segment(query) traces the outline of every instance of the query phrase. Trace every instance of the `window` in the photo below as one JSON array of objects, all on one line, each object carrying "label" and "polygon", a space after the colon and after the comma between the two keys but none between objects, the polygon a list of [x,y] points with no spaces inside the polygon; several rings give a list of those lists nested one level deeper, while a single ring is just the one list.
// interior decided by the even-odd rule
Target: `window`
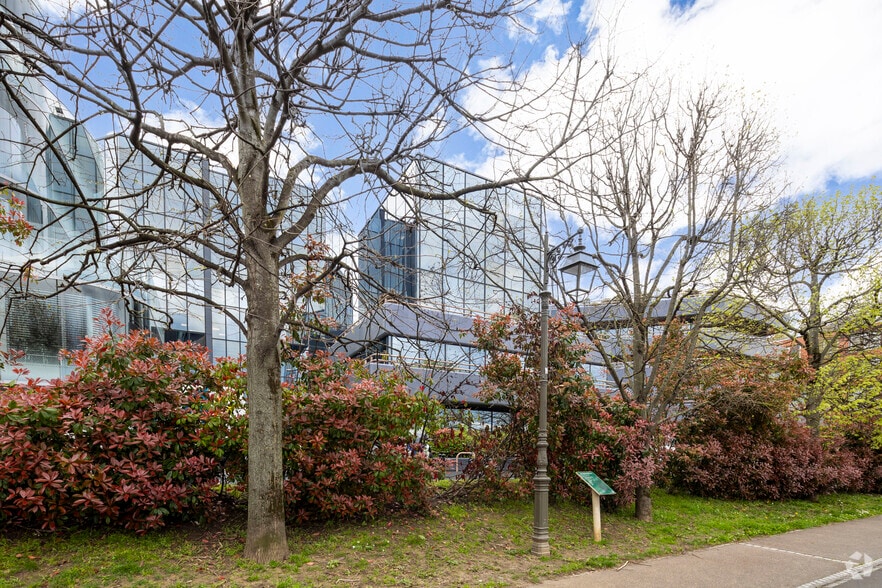
[{"label": "window", "polygon": [[10,348],[25,352],[27,362],[50,364],[58,364],[58,352],[63,349],[76,349],[81,347],[83,339],[89,334],[89,326],[97,309],[102,303],[75,292],[66,292],[56,297],[48,299],[31,298],[10,300],[8,341]]},{"label": "window", "polygon": [[63,345],[61,315],[57,301],[36,299],[10,300],[9,335],[9,348],[26,353],[27,360],[42,363],[55,363],[59,352]]}]

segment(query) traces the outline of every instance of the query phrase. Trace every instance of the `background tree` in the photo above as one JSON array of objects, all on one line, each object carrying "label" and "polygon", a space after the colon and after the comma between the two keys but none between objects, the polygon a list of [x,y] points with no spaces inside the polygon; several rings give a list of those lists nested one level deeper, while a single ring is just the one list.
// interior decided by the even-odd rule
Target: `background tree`
[{"label": "background tree", "polygon": [[[34,77],[56,89],[61,99],[77,107],[74,118],[109,131],[114,167],[148,169],[136,182],[120,181],[108,188],[109,198],[93,199],[79,186],[68,205],[85,211],[80,224],[82,238],[44,256],[55,260],[78,254],[79,268],[65,274],[64,284],[113,277],[127,293],[148,288],[213,304],[211,297],[182,285],[181,275],[191,276],[205,269],[244,292],[245,318],[228,315],[248,336],[248,529],[246,555],[261,561],[282,560],[287,552],[284,527],[280,371],[280,339],[296,308],[317,284],[345,264],[357,246],[341,229],[343,244],[326,256],[312,280],[298,281],[280,297],[290,274],[300,275],[309,255],[301,246],[318,219],[335,220],[329,209],[381,186],[424,198],[455,199],[489,186],[469,186],[440,193],[400,183],[411,163],[431,145],[479,119],[462,105],[462,92],[486,75],[475,59],[488,45],[482,41],[497,23],[514,16],[522,4],[505,0],[377,5],[368,1],[326,2],[191,1],[124,2],[80,5],[59,20],[26,10],[24,15],[5,6],[0,23],[0,49],[7,92],[23,77]],[[160,189],[179,189],[174,224],[157,224],[149,195]],[[60,139],[43,131],[48,150],[60,150]],[[517,184],[529,173],[492,185]],[[63,135],[75,133],[76,122]]]},{"label": "background tree", "polygon": [[[746,226],[744,236],[747,248],[755,253],[739,260],[745,280],[739,284],[740,295],[753,304],[764,321],[806,355],[810,366],[816,372],[842,351],[853,351],[877,344],[869,334],[878,329],[878,297],[882,291],[881,271],[882,263],[877,250],[882,231],[882,203],[878,186],[868,186],[850,194],[838,193],[831,198],[811,197],[784,203],[777,209],[753,219]],[[805,419],[815,431],[819,430],[821,415],[818,409],[823,397],[823,388],[813,385],[811,377],[804,393]]]},{"label": "background tree", "polygon": [[[549,319],[549,356],[548,442],[550,489],[554,496],[579,502],[589,502],[590,494],[575,473],[579,471],[593,471],[610,483],[617,493],[613,500],[617,506],[633,502],[636,486],[646,486],[664,464],[664,452],[647,451],[647,446],[659,446],[646,438],[658,431],[641,417],[640,407],[615,395],[599,394],[590,375],[584,368],[590,350],[584,339],[583,324],[575,310],[568,306]],[[511,475],[523,485],[531,483],[537,460],[538,399],[536,393],[539,383],[540,315],[518,306],[508,314],[497,314],[475,323],[474,330],[479,347],[487,352],[488,358],[481,370],[483,377],[481,397],[489,401],[503,401],[510,407],[509,422],[498,431],[488,432],[499,444],[494,447],[483,447],[475,461],[484,469],[470,467],[466,474],[484,475],[492,480],[494,465],[497,469],[509,458],[516,458],[508,464]],[[488,459],[499,457],[494,464],[487,464]],[[518,352],[509,351],[513,346]]]},{"label": "background tree", "polygon": [[863,442],[875,450],[882,450],[882,350],[876,349],[840,355],[823,366],[817,375],[816,385],[824,391],[819,411],[823,419],[823,431],[829,434],[861,434]]},{"label": "background tree", "polygon": [[[744,253],[736,236],[740,218],[774,195],[770,180],[775,164],[776,137],[760,114],[730,99],[724,90],[706,87],[683,93],[644,81],[611,105],[590,138],[591,159],[560,160],[567,167],[553,193],[561,207],[585,228],[586,248],[599,267],[591,293],[593,298],[605,298],[604,302],[582,307],[585,324],[614,384],[625,400],[642,405],[643,417],[657,427],[669,420],[677,403],[678,381],[658,381],[671,331],[683,329],[687,332],[679,351],[686,366],[698,342],[704,317],[718,306],[732,286],[737,266],[734,261]],[[646,520],[652,518],[649,485],[636,487],[636,517]],[[674,378],[682,372],[666,371]]]}]

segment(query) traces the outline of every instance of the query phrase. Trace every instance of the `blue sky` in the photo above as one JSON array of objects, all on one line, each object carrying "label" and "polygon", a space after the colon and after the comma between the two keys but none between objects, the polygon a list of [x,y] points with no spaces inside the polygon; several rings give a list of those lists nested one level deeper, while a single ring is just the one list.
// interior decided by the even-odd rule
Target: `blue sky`
[{"label": "blue sky", "polygon": [[[882,2],[878,0],[537,0],[521,18],[521,26],[496,31],[490,47],[503,59],[513,58],[515,77],[527,71],[540,77],[558,61],[572,44],[590,37],[589,56],[612,52],[621,72],[644,70],[650,62],[658,75],[723,83],[759,104],[779,132],[784,163],[781,180],[791,195],[859,185],[882,174],[882,88],[879,60],[882,55]],[[487,171],[492,154],[479,139],[461,136],[441,152],[458,163],[476,171]],[[43,2],[80,2],[84,0],[39,0]]]},{"label": "blue sky", "polygon": [[[674,77],[723,83],[759,104],[779,133],[783,160],[781,179],[790,195],[850,188],[882,175],[882,65],[882,3],[877,0],[588,0],[542,0],[523,21],[538,34],[497,34],[500,55],[514,47],[516,60],[528,67],[549,59],[549,53],[561,56],[570,42],[592,34],[591,53],[609,48],[615,55],[620,69],[637,71],[652,63],[655,72],[671,72]],[[462,163],[479,170],[487,166],[478,141],[457,144]]]}]

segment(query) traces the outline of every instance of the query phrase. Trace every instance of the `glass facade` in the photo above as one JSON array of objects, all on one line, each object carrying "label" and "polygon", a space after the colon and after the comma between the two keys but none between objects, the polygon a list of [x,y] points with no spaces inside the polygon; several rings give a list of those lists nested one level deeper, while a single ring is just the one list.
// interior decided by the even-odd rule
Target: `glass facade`
[{"label": "glass facade", "polygon": [[[82,274],[77,252],[78,246],[91,247],[95,225],[107,220],[96,212],[91,214],[74,204],[95,204],[104,197],[102,158],[96,142],[53,95],[33,77],[15,75],[18,65],[7,56],[0,59],[6,74],[4,86],[0,86],[0,197],[5,202],[13,195],[24,201],[26,218],[35,229],[21,246],[8,235],[0,235],[0,266],[3,291],[0,307],[5,319],[0,346],[25,352],[21,364],[36,378],[52,378],[65,375],[70,369],[58,356],[59,350],[79,348],[83,337],[93,334],[94,321],[101,309],[109,307],[122,317],[123,308],[118,291],[89,284],[100,284],[105,277],[97,267]],[[56,261],[32,267],[24,273],[30,259],[41,259],[63,248],[71,252]],[[0,367],[0,378],[6,380],[16,378],[9,365]],[[69,290],[64,275],[77,275],[80,286]]]},{"label": "glass facade", "polygon": [[[618,388],[609,370],[605,365],[597,364],[584,364],[583,366],[591,377],[597,390],[603,394],[612,394],[617,392]],[[616,364],[617,368],[617,374],[621,376],[624,372],[624,364]]]},{"label": "glass facade", "polygon": [[[26,217],[36,230],[27,245],[30,251],[36,253],[48,251],[59,245],[66,245],[89,233],[93,227],[87,211],[70,205],[95,203],[103,197],[103,186],[100,154],[97,145],[88,133],[42,88],[32,87],[37,83],[32,80],[22,80],[22,84],[28,91],[27,96],[13,98],[0,88],[0,179],[10,192],[15,193],[25,201]],[[28,110],[22,110],[22,104],[29,106]]]},{"label": "glass facade", "polygon": [[7,298],[3,303],[6,318],[5,341],[7,348],[25,352],[23,365],[30,370],[32,376],[50,378],[66,374],[71,370],[59,357],[60,350],[80,348],[83,338],[93,334],[95,320],[106,307],[114,308],[119,315],[121,308],[115,293],[101,288],[85,287],[78,291],[68,290],[47,298],[37,296],[52,294],[49,285],[44,285],[37,291],[31,291],[31,296],[24,298]]},{"label": "glass facade", "polygon": [[[420,307],[469,316],[493,314],[513,305],[531,305],[530,294],[538,292],[536,273],[541,261],[540,236],[544,234],[544,213],[541,201],[515,189],[496,188],[474,191],[459,199],[426,200],[393,193],[388,195],[377,211],[368,221],[360,236],[366,251],[359,260],[361,275],[359,287],[361,313],[367,316],[384,298],[401,298]],[[415,163],[404,180],[419,188],[445,193],[471,186],[479,186],[489,181],[468,172],[430,160]]]},{"label": "glass facade", "polygon": [[363,306],[370,307],[377,305],[384,294],[412,300],[417,297],[417,246],[416,241],[417,229],[414,225],[389,215],[384,208],[379,208],[369,220],[359,236],[365,250],[359,260],[361,286],[359,292]]},{"label": "glass facade", "polygon": [[[483,403],[476,397],[478,368],[485,362],[484,354],[472,345],[468,334],[472,318],[500,312],[515,305],[538,307],[532,295],[538,292],[537,273],[541,259],[541,237],[544,233],[544,212],[541,201],[515,188],[478,189],[459,198],[423,199],[395,193],[388,194],[359,235],[363,248],[359,261],[359,323],[367,339],[356,354],[366,356],[375,367],[398,366],[411,375],[416,387],[453,406],[465,403],[475,409]],[[490,185],[489,181],[468,172],[431,160],[415,162],[403,179],[407,184],[439,194],[449,194],[460,189]],[[481,413],[481,426],[501,423],[497,406]]]},{"label": "glass facade", "polygon": [[376,354],[382,354],[386,357],[377,357],[378,361],[385,359],[387,363],[400,362],[412,367],[421,367],[427,369],[464,372],[468,373],[475,372],[484,362],[484,352],[472,346],[419,339],[415,337],[386,336],[374,347]]},{"label": "glass facade", "polygon": [[[118,204],[120,212],[152,234],[167,234],[180,243],[148,250],[134,250],[121,264],[146,285],[137,294],[143,316],[149,316],[151,328],[160,333],[165,340],[189,340],[208,346],[215,358],[246,354],[246,338],[239,325],[245,325],[246,303],[244,292],[236,283],[246,279],[245,270],[237,253],[239,238],[230,222],[221,217],[216,196],[210,190],[179,181],[167,174],[159,175],[157,166],[144,154],[135,150],[123,139],[106,140],[106,158],[115,175],[108,180],[110,198]],[[171,155],[174,166],[215,189],[234,209],[238,204],[238,197],[230,178],[194,153],[176,152]],[[350,304],[341,304],[332,294],[324,303],[311,305],[306,313],[341,320],[351,315]],[[325,234],[324,217],[320,212],[305,232],[317,239]],[[302,261],[285,266],[282,272],[295,274],[303,270]],[[331,294],[343,288],[332,280],[325,288]],[[292,243],[292,250],[303,250],[303,240]],[[206,263],[200,263],[184,252],[198,254]],[[280,181],[270,185],[270,190],[279,189]]]},{"label": "glass facade", "polygon": [[[0,346],[26,352],[22,364],[35,378],[61,377],[70,370],[58,356],[58,350],[78,348],[83,337],[94,333],[94,319],[102,308],[112,307],[130,329],[148,329],[163,340],[188,340],[207,345],[215,357],[244,355],[246,338],[238,325],[245,323],[245,302],[243,292],[230,282],[229,276],[244,271],[235,253],[237,237],[221,218],[207,190],[161,175],[146,155],[136,152],[122,140],[107,140],[98,145],[54,96],[29,77],[17,81],[22,95],[11,96],[0,88],[0,185],[8,189],[0,194],[3,200],[16,193],[25,203],[25,215],[35,230],[22,247],[0,234],[0,269],[5,283],[0,308],[7,311]],[[78,274],[77,240],[90,248],[96,226],[125,232],[127,226],[136,225],[175,236],[164,246],[137,245],[85,274]],[[192,154],[177,152],[171,155],[174,164],[220,190],[236,206],[236,195],[229,178]],[[327,291],[342,293],[308,309],[309,313],[331,317],[343,324],[351,321],[351,306],[337,277],[331,279]],[[71,254],[54,264],[40,265],[38,280],[23,279],[18,270],[30,259],[38,259],[62,247],[70,248]],[[226,277],[181,253],[195,238],[204,239],[203,260],[221,265],[229,273]],[[110,273],[126,276],[132,284],[144,284],[130,298],[109,283]],[[120,215],[103,216],[75,204],[112,205]],[[78,275],[78,289],[58,293],[66,274]],[[324,217],[319,213],[306,232],[315,236],[324,234]],[[0,369],[0,378],[12,379],[11,365]],[[295,263],[286,268],[292,273],[303,269]],[[302,248],[302,241],[296,241],[291,248]]]},{"label": "glass facade", "polygon": [[[245,336],[235,321],[245,324],[245,299],[240,289],[225,282],[221,276],[183,252],[192,249],[195,239],[204,239],[206,245],[195,249],[207,262],[220,264],[234,272],[233,265],[218,257],[212,250],[235,251],[234,238],[222,222],[213,223],[212,215],[216,213],[203,189],[159,173],[159,169],[146,155],[134,150],[122,138],[105,141],[105,157],[114,173],[108,178],[109,196],[124,216],[153,234],[166,233],[182,243],[180,247],[166,246],[132,251],[118,264],[145,286],[136,292],[142,324],[146,324],[165,341],[181,340],[192,341],[209,347],[215,358],[245,354]],[[229,198],[235,201],[235,194],[226,176],[216,171],[202,159],[183,152],[172,153],[171,163],[192,176],[229,192]]]}]

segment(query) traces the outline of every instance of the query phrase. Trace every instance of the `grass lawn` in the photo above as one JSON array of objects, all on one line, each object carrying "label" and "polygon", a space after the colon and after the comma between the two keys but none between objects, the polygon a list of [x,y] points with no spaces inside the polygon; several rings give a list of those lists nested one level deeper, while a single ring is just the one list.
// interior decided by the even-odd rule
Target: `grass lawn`
[{"label": "grass lawn", "polygon": [[138,536],[123,532],[83,531],[57,535],[10,529],[0,532],[0,588],[26,586],[252,586],[256,587],[425,586],[524,586],[547,578],[592,568],[619,566],[629,561],[860,517],[882,514],[882,496],[836,495],[822,497],[818,502],[792,501],[771,503],[710,500],[655,492],[653,523],[638,523],[626,513],[604,514],[604,541],[597,545],[592,540],[591,509],[561,502],[551,506],[551,556],[539,559],[529,554],[533,503],[512,501],[486,505],[443,505],[434,517],[385,519],[359,523],[323,525],[289,529],[290,556],[287,561],[260,566],[242,558],[245,525],[237,518],[201,527],[189,526]]}]

